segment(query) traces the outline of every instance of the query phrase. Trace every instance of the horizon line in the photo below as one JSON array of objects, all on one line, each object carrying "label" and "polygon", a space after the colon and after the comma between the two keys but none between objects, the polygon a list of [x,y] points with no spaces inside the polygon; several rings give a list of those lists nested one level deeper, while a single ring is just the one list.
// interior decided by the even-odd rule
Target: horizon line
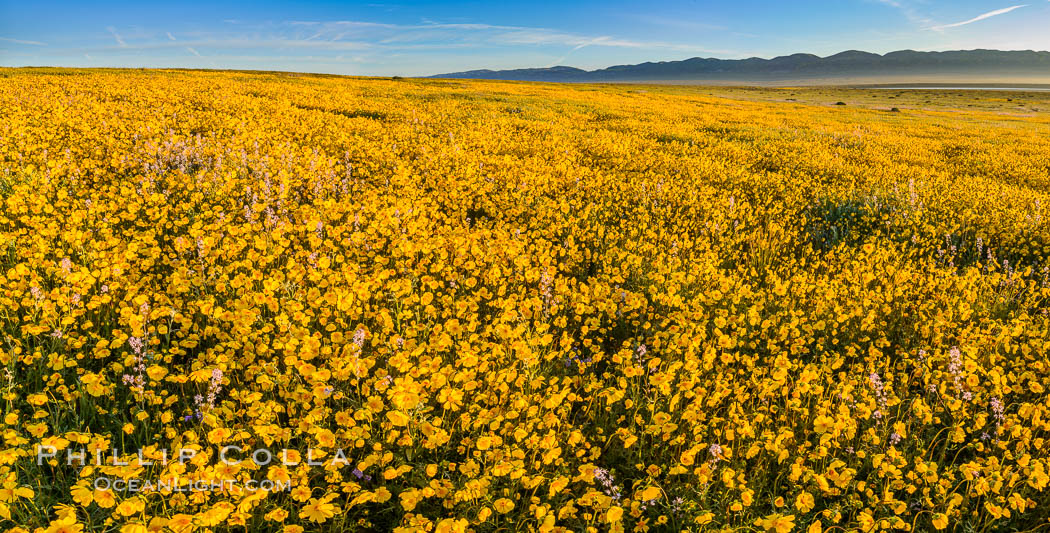
[{"label": "horizon line", "polygon": [[554,65],[547,67],[527,67],[503,69],[480,68],[430,75],[409,75],[347,74],[317,71],[301,71],[242,68],[151,66],[97,66],[89,67],[58,65],[30,65],[6,66],[0,65],[0,69],[16,69],[47,68],[81,70],[166,70],[189,71],[211,71],[215,72],[230,71],[321,75],[332,76],[366,78],[438,78],[451,74],[479,72],[509,72],[525,70],[549,70],[557,68],[571,68],[587,73],[591,73],[623,66],[633,66],[682,62],[697,59],[739,62],[753,60],[771,61],[777,59],[798,56],[812,56],[819,59],[826,59],[851,52],[856,52],[881,57],[896,53],[907,52],[930,54],[961,52],[1015,52],[1050,53],[1050,50],[1017,49],[972,48],[968,49],[924,50],[908,49],[895,50],[881,54],[858,49],[848,49],[825,56],[804,52],[798,52],[767,57],[755,56],[744,58],[729,58],[694,56],[681,59],[673,59],[625,64],[615,64],[589,70],[569,65]]}]

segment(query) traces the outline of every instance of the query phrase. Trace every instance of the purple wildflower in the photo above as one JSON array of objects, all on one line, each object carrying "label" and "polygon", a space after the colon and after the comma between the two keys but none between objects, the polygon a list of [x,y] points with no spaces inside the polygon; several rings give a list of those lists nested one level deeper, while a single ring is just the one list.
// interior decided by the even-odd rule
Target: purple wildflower
[{"label": "purple wildflower", "polygon": [[968,401],[973,398],[971,391],[965,391],[963,386],[964,380],[964,371],[962,361],[962,355],[960,350],[956,345],[949,350],[949,361],[948,370],[952,378],[956,394],[963,399]]},{"label": "purple wildflower", "polygon": [[883,381],[877,372],[872,372],[869,376],[869,381],[875,393],[878,408],[872,415],[877,419],[881,419],[884,413],[883,412],[887,410],[887,399]]}]

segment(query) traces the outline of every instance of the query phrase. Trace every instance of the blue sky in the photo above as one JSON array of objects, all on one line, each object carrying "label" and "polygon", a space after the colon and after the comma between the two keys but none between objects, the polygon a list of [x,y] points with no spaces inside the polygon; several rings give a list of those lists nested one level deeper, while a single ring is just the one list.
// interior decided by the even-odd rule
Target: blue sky
[{"label": "blue sky", "polygon": [[520,2],[481,1],[477,2],[408,1],[341,2],[327,1],[297,3],[190,1],[155,4],[148,2],[46,2],[0,0],[0,66],[28,65],[233,68],[319,72],[361,75],[424,75],[479,68],[497,69],[567,65],[590,69],[637,62],[684,59],[697,56],[726,58],[767,57],[803,52],[827,55],[852,48],[880,53],[901,49],[947,50],[982,48],[1050,50],[1050,0],[875,0],[777,1],[739,0],[728,2],[673,0],[656,4],[642,1]]}]

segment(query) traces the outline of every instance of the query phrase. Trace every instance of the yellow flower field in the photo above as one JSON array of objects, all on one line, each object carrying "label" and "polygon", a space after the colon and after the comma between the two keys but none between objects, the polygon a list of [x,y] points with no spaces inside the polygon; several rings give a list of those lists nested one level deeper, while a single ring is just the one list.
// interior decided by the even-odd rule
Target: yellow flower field
[{"label": "yellow flower field", "polygon": [[1050,113],[967,107],[963,99],[889,111],[874,105],[832,105],[869,94],[841,89],[826,101],[775,102],[724,89],[716,96],[697,88],[350,78],[238,72],[4,70],[0,70],[0,292],[3,436],[0,446],[0,527],[9,531],[679,531],[1046,531],[1050,523],[1050,198]]}]

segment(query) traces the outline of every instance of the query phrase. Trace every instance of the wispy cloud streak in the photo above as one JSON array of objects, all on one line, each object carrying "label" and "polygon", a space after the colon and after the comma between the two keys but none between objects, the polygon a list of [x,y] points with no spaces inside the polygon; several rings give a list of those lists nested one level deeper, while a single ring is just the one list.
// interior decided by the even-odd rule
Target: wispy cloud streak
[{"label": "wispy cloud streak", "polygon": [[36,41],[16,39],[10,38],[0,37],[0,41],[4,42],[8,42],[16,44],[28,45],[39,46],[47,46],[47,44],[42,42]]},{"label": "wispy cloud streak", "polygon": [[880,3],[897,9],[908,21],[914,25],[925,27],[928,27],[934,24],[932,20],[920,13],[909,5],[896,0],[876,0]]},{"label": "wispy cloud streak", "polygon": [[497,25],[476,23],[429,23],[410,25],[401,25],[354,21],[296,21],[288,23],[294,27],[310,28],[311,34],[302,41],[341,41],[348,38],[375,42],[381,45],[394,45],[398,43],[437,41],[499,45],[547,45],[572,47],[578,49],[589,46],[660,49],[687,52],[708,52],[706,48],[689,44],[621,39],[605,36],[595,37],[545,28]]},{"label": "wispy cloud streak", "polygon": [[127,45],[120,35],[116,31],[114,27],[111,26],[106,28],[112,35],[120,47],[127,47]]},{"label": "wispy cloud streak", "polygon": [[993,17],[1000,15],[1005,14],[1020,8],[1027,7],[1027,3],[1022,5],[1017,5],[988,12],[980,15],[971,19],[960,22],[935,26],[930,29],[938,30],[938,31],[950,28],[958,27],[970,24]]}]

